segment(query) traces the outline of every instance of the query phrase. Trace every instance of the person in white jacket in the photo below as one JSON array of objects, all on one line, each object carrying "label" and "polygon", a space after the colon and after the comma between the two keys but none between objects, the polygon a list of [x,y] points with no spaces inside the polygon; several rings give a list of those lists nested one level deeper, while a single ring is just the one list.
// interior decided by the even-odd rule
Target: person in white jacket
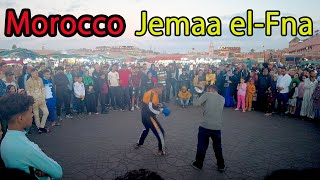
[{"label": "person in white jacket", "polygon": [[83,82],[82,81],[82,77],[80,76],[76,76],[76,81],[73,86],[74,86],[74,92],[76,99],[75,99],[78,109],[77,108],[77,113],[80,114],[84,113],[84,107],[85,91],[85,87]]},{"label": "person in white jacket", "polygon": [[279,92],[278,99],[278,111],[280,114],[284,114],[285,113],[287,109],[287,105],[289,98],[289,87],[291,83],[292,79],[291,79],[290,75],[288,75],[285,68],[283,66],[281,69],[281,75],[283,76],[279,76],[277,83],[277,88]]}]

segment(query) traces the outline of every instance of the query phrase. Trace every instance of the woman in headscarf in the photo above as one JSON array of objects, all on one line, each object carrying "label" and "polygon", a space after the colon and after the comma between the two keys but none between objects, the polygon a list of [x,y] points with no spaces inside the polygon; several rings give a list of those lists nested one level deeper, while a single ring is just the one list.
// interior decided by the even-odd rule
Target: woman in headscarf
[{"label": "woman in headscarf", "polygon": [[85,86],[85,91],[86,93],[85,98],[86,108],[89,115],[91,115],[93,113],[98,114],[97,112],[95,96],[95,92],[93,87],[94,83],[93,79],[90,75],[89,77],[89,72],[90,71],[86,70],[84,75],[83,78],[83,82]]}]

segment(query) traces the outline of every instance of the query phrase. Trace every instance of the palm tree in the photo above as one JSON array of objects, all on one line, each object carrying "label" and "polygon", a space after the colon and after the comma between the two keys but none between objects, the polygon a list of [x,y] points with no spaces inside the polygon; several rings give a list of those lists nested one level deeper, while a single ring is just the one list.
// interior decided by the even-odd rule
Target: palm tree
[{"label": "palm tree", "polygon": [[253,49],[250,50],[251,54],[252,53],[256,51]]}]

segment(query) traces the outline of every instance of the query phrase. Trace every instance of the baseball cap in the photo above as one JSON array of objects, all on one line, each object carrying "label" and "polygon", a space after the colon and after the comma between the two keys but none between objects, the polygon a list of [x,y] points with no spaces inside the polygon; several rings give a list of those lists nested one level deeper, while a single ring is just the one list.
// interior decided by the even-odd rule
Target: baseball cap
[{"label": "baseball cap", "polygon": [[15,74],[11,71],[6,71],[5,74],[5,76],[11,76]]}]

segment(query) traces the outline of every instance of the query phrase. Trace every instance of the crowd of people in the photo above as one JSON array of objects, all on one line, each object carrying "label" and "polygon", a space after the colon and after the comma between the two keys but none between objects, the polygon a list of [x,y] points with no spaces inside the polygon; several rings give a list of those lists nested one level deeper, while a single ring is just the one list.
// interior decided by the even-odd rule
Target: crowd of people
[{"label": "crowd of people", "polygon": [[[205,105],[203,120],[199,127],[197,153],[192,166],[198,170],[202,168],[208,146],[209,138],[213,138],[215,155],[217,159],[218,170],[223,172],[225,168],[221,144],[221,132],[223,107],[232,107],[237,111],[248,112],[255,110],[264,112],[267,117],[275,113],[282,116],[286,115],[297,117],[307,120],[318,120],[320,116],[320,78],[317,72],[317,67],[300,68],[295,66],[279,66],[266,63],[257,65],[237,64],[213,66],[208,64],[188,65],[173,63],[166,66],[162,64],[151,64],[150,69],[146,63],[128,65],[124,63],[120,64],[105,64],[77,65],[59,64],[56,68],[48,67],[44,62],[37,65],[26,65],[21,68],[0,63],[0,89],[1,131],[3,139],[1,146],[1,156],[7,167],[17,168],[29,174],[33,174],[38,177],[54,177],[58,178],[62,176],[62,169],[60,165],[48,156],[36,145],[27,138],[24,133],[29,133],[33,121],[39,134],[49,132],[53,126],[60,126],[64,118],[72,119],[74,114],[87,115],[109,114],[110,110],[130,111],[141,110],[142,122],[145,127],[135,148],[140,148],[151,129],[157,138],[159,151],[157,155],[166,156],[164,135],[164,131],[156,118],[157,114],[165,113],[165,103],[175,102],[183,108],[188,108],[191,103],[196,106]],[[30,163],[25,152],[35,158]],[[18,149],[13,154],[11,149]]]},{"label": "crowd of people", "polygon": [[[31,95],[36,100],[33,106],[34,120],[39,134],[48,132],[50,128],[46,127],[46,121],[50,120],[50,126],[60,126],[63,118],[73,118],[73,114],[108,114],[110,110],[133,111],[140,108],[140,104],[144,93],[153,88],[155,84],[159,83],[163,85],[163,92],[159,100],[168,103],[173,99],[184,108],[191,104],[196,93],[193,87],[198,87],[204,90],[210,85],[217,85],[219,95],[225,96],[225,107],[233,107],[244,112],[249,112],[253,110],[264,111],[267,116],[277,113],[281,115],[290,115],[307,119],[318,119],[320,115],[320,87],[316,67],[302,68],[295,67],[291,68],[282,67],[265,63],[250,67],[246,64],[212,66],[208,64],[188,65],[173,63],[166,66],[162,64],[152,64],[149,68],[146,63],[130,65],[124,64],[113,64],[71,65],[60,63],[57,68],[47,67],[44,62],[37,65],[26,65],[22,68],[14,67],[1,63],[0,70],[0,96],[15,93]],[[5,135],[7,124],[5,120],[1,119],[2,130]],[[66,115],[62,117],[62,108]]]}]

